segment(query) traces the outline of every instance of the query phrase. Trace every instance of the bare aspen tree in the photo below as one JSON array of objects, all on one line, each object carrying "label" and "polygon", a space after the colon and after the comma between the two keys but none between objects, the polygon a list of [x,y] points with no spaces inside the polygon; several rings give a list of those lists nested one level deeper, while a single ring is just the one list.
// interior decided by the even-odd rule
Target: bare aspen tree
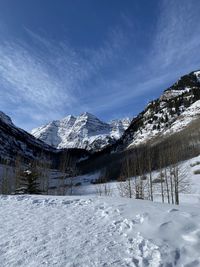
[{"label": "bare aspen tree", "polygon": [[105,196],[112,196],[112,191],[109,183],[105,183],[104,186],[104,192]]},{"label": "bare aspen tree", "polygon": [[180,155],[184,148],[179,146],[177,149],[177,146],[175,144],[171,144],[170,155],[171,162],[170,169],[170,176],[171,196],[172,204],[174,204],[179,205],[180,201],[180,192],[185,192],[188,190],[189,186],[189,182],[187,178],[186,172],[181,168],[180,167],[181,162],[180,161]]},{"label": "bare aspen tree", "polygon": [[59,190],[62,195],[64,195],[67,193],[71,195],[73,194],[73,190],[74,184],[73,182],[75,177],[78,175],[78,171],[76,163],[73,159],[69,152],[70,151],[64,151],[62,155],[60,161],[60,169],[59,167],[61,174],[61,183],[59,186]]},{"label": "bare aspen tree", "polygon": [[170,204],[170,196],[169,187],[168,180],[167,169],[165,166],[164,170],[164,174],[166,187],[167,197],[168,204]]},{"label": "bare aspen tree", "polygon": [[73,193],[73,181],[74,179],[77,175],[78,174],[77,169],[76,163],[72,163],[72,167],[70,169],[69,184],[69,192],[71,196]]},{"label": "bare aspen tree", "polygon": [[179,173],[177,164],[173,164],[171,170],[171,181],[173,184],[172,188],[173,194],[173,204],[179,205]]},{"label": "bare aspen tree", "polygon": [[174,193],[173,178],[173,173],[171,165],[169,170],[170,176],[170,184],[171,198],[171,203],[174,204]]},{"label": "bare aspen tree", "polygon": [[144,169],[145,165],[144,167],[145,162],[144,158],[142,159],[139,154],[137,150],[136,155],[136,161],[137,165],[136,166],[138,167],[136,167],[138,171],[138,175],[139,181],[137,187],[138,185],[137,191],[138,189],[138,199],[144,199],[144,179],[143,181],[144,173]]},{"label": "bare aspen tree", "polygon": [[[167,168],[168,163],[169,165],[170,159],[170,154],[165,151],[164,150],[164,155],[163,159],[164,167],[163,166],[164,170],[163,172],[164,174],[164,181],[166,188],[167,199],[167,203],[170,204],[170,180],[169,182],[170,176],[170,168]],[[168,176],[168,172],[169,170],[169,174]]]},{"label": "bare aspen tree", "polygon": [[38,165],[37,168],[40,176],[41,190],[44,193],[48,195],[49,193],[49,188],[50,172],[51,164],[49,158],[43,154],[41,156],[41,160],[37,162],[36,166],[37,165]]},{"label": "bare aspen tree", "polygon": [[112,191],[110,187],[109,183],[105,183],[103,184],[98,184],[96,187],[96,191],[97,195],[101,196],[103,195],[107,196],[111,196],[112,195]]},{"label": "bare aspen tree", "polygon": [[10,194],[11,192],[11,190],[9,182],[10,182],[9,179],[9,169],[6,163],[8,162],[5,162],[5,164],[3,166],[2,182],[2,194]]},{"label": "bare aspen tree", "polygon": [[172,172],[174,179],[174,188],[175,204],[178,205],[180,204],[180,193],[183,192],[183,193],[188,192],[189,184],[189,180],[188,182],[187,176],[184,171],[185,170],[181,170],[179,166],[180,164],[179,162],[173,165],[173,172]]},{"label": "bare aspen tree", "polygon": [[70,174],[69,172],[70,168],[71,161],[70,156],[68,152],[68,151],[64,152],[63,153],[61,156],[59,169],[61,173],[60,182],[60,184],[58,186],[59,192],[61,195],[65,195],[66,193],[66,187],[70,185],[68,184],[67,186],[66,181],[66,180]]},{"label": "bare aspen tree", "polygon": [[[125,156],[125,160],[123,161],[123,165],[122,165],[121,179],[120,180],[121,180],[120,184],[118,185],[118,189],[121,196],[123,196],[123,197],[133,198],[133,190],[134,190],[133,186],[134,187],[134,184],[133,184],[135,182],[135,187],[137,187],[137,185],[136,185],[136,181],[134,181],[133,177],[132,177],[132,174],[133,174],[133,166],[134,166],[134,162],[132,160],[129,155],[127,155]],[[137,192],[136,188],[135,188],[135,192]]]},{"label": "bare aspen tree", "polygon": [[173,180],[172,179],[173,183],[174,204],[179,205],[179,165],[179,152],[180,152],[178,148],[173,148],[176,146],[171,146],[171,151],[172,151],[171,155],[172,163],[172,168],[171,173]]},{"label": "bare aspen tree", "polygon": [[152,156],[150,147],[148,147],[147,150],[147,160],[148,164],[149,180],[149,198],[152,202],[153,200],[153,189],[152,174]]},{"label": "bare aspen tree", "polygon": [[178,205],[179,205],[179,173],[178,166],[175,166],[174,169],[174,186],[175,192],[174,190],[175,194],[175,204]]},{"label": "bare aspen tree", "polygon": [[139,178],[137,174],[137,162],[135,159],[132,166],[133,166],[133,171],[134,175],[133,179],[134,187],[135,195],[135,199],[140,199],[140,183]]},{"label": "bare aspen tree", "polygon": [[96,187],[96,194],[100,196],[104,195],[103,194],[103,189],[101,184],[98,184]]},{"label": "bare aspen tree", "polygon": [[20,186],[20,175],[22,171],[23,167],[23,162],[22,157],[18,154],[16,157],[15,161],[14,172],[15,187],[14,190],[15,192]]},{"label": "bare aspen tree", "polygon": [[163,180],[164,176],[162,169],[162,165],[163,161],[161,151],[159,151],[159,163],[160,175],[160,179],[161,193],[162,202],[163,204],[165,200],[164,197],[164,189],[163,185],[164,179]]},{"label": "bare aspen tree", "polygon": [[142,158],[140,158],[137,150],[136,150],[133,155],[127,154],[123,163],[122,169],[121,178],[122,181],[118,187],[121,196],[125,196],[126,197],[131,198],[135,197],[137,199],[144,199],[146,190],[145,192],[146,187],[148,187],[148,180],[146,175],[145,174],[146,163],[146,159]]},{"label": "bare aspen tree", "polygon": [[133,197],[132,190],[131,175],[131,166],[130,159],[127,158],[126,162],[125,160],[125,166],[127,173],[127,182],[128,188],[127,186],[128,191],[128,195],[130,199],[131,198]]}]

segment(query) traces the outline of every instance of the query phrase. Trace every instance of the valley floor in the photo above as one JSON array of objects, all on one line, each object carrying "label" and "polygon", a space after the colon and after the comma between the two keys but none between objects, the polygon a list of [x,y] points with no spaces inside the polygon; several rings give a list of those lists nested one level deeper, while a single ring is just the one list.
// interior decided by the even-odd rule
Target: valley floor
[{"label": "valley floor", "polygon": [[200,266],[200,210],[197,204],[186,204],[178,206],[114,197],[85,197],[25,196],[0,196],[0,267],[7,267],[21,266],[28,267],[53,266],[71,267],[132,266],[141,267],[150,266],[154,267],[161,266],[171,267],[176,266],[192,267]]}]

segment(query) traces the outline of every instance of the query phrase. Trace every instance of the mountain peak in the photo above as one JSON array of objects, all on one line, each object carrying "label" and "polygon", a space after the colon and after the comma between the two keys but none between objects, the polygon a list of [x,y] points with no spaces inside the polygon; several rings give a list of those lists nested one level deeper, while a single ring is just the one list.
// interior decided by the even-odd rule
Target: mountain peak
[{"label": "mountain peak", "polygon": [[70,120],[69,119],[77,118],[75,116],[71,115],[67,115],[61,120],[68,120],[66,119]]},{"label": "mountain peak", "polygon": [[92,118],[98,118],[96,116],[88,112],[83,112],[85,113],[81,113],[79,117],[83,117]]},{"label": "mountain peak", "polygon": [[98,150],[120,138],[125,130],[129,125],[128,121],[119,120],[114,123],[109,123],[103,122],[94,115],[88,112],[84,112],[79,116],[75,117],[71,115],[69,115],[60,120],[57,120],[56,123],[49,123],[49,124],[32,130],[31,133],[36,137],[40,139],[48,144],[58,148],[74,148],[74,147],[87,149],[89,150],[93,149]]},{"label": "mountain peak", "polygon": [[188,93],[192,90],[194,89],[198,89],[199,91],[200,81],[200,71],[196,70],[198,71],[194,71],[181,77],[170,87],[166,89],[162,95],[161,94],[160,100],[169,100],[182,95],[183,94]]},{"label": "mountain peak", "polygon": [[66,116],[59,121],[61,123],[65,123],[74,122],[77,118],[74,116],[72,115],[68,115]]}]

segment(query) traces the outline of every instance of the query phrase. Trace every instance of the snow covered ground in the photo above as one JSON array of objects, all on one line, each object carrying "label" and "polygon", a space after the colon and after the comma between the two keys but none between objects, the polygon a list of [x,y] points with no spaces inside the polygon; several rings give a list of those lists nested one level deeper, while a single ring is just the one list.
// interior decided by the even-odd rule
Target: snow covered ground
[{"label": "snow covered ground", "polygon": [[[180,163],[179,166],[179,175],[183,177],[188,186],[184,193],[180,193],[180,202],[183,204],[200,204],[200,155],[198,156]],[[73,195],[88,195],[99,196],[101,190],[101,195],[105,195],[105,187],[104,189],[105,184],[92,184],[91,181],[94,181],[99,178],[100,172],[89,175],[84,175],[73,178],[73,184],[81,183],[81,186],[73,186]],[[106,183],[106,189],[109,191],[107,195],[114,197],[120,196],[119,188],[121,183],[114,181],[112,182]],[[153,183],[153,187],[154,201],[161,202],[161,190],[160,183]],[[152,172],[152,177],[154,181],[160,176],[160,170]],[[165,200],[167,203],[166,189],[164,184],[165,196]],[[55,178],[54,185],[58,182]]]},{"label": "snow covered ground", "polygon": [[[200,266],[200,156],[180,163],[180,170],[187,177],[190,184],[189,191],[181,195],[181,205],[177,206],[159,203],[159,185],[157,191],[155,183],[154,196],[155,202],[122,198],[119,195],[118,187],[119,183],[115,182],[107,184],[111,193],[107,197],[98,195],[99,185],[91,184],[91,180],[98,178],[99,174],[76,177],[74,183],[81,183],[81,186],[73,186],[73,196],[31,196],[27,195],[13,196],[0,195],[0,267],[38,267],[43,266],[74,267],[128,266],[143,267],[171,267],[175,266],[190,267]],[[154,172],[152,177],[156,179],[158,172]],[[59,174],[55,172],[54,178]],[[52,180],[56,182],[57,178]]]},{"label": "snow covered ground", "polygon": [[18,196],[0,196],[0,267],[7,267],[22,266],[26,267],[53,266],[73,267],[116,266],[136,266],[140,267],[147,266],[182,266],[187,267],[200,266],[200,212],[199,205],[186,205],[177,207],[164,204],[122,198],[90,197]]}]

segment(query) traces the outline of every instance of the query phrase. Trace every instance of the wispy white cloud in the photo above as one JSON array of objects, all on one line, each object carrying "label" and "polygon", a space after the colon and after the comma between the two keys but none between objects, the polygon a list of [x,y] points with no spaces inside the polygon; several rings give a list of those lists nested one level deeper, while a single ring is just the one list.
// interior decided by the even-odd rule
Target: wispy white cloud
[{"label": "wispy white cloud", "polygon": [[200,10],[199,1],[193,0],[188,1],[186,0],[179,1],[169,0],[170,1],[163,0],[160,5],[160,14],[157,26],[155,38],[153,41],[153,46],[151,55],[150,55],[153,59],[152,67],[159,70],[166,69],[174,71],[177,67],[179,71],[183,71],[191,69],[199,64],[200,57],[198,52],[200,48],[200,18],[199,14]]},{"label": "wispy white cloud", "polygon": [[145,57],[141,58],[141,62],[133,62],[128,71],[121,69],[109,82],[104,80],[102,84],[98,84],[101,87],[113,88],[113,95],[107,96],[108,101],[106,102],[100,99],[99,109],[103,109],[108,110],[117,109],[121,106],[130,105],[130,98],[134,104],[135,98],[146,97],[152,99],[173,82],[175,82],[180,75],[183,75],[195,69],[200,69],[200,26],[200,15],[199,17],[200,9],[199,2],[195,0],[188,1],[186,0],[179,1],[169,0],[159,1],[159,12],[157,20],[157,26],[151,36],[151,42],[147,48],[146,51]]},{"label": "wispy white cloud", "polygon": [[113,31],[110,37],[110,41],[106,41],[98,50],[93,50],[75,51],[67,41],[57,42],[50,40],[27,29],[25,30],[31,40],[31,44],[17,41],[5,41],[0,43],[0,78],[2,91],[0,89],[0,102],[3,106],[3,102],[13,104],[16,113],[21,113],[22,118],[25,113],[32,119],[41,123],[45,121],[57,118],[66,114],[66,112],[79,112],[81,109],[80,105],[86,108],[85,104],[80,102],[82,95],[90,95],[86,88],[83,88],[84,84],[95,76],[104,65],[108,65],[117,55],[117,50],[121,48],[121,40],[117,40]]},{"label": "wispy white cloud", "polygon": [[28,104],[34,106],[40,110],[43,109],[43,110],[51,108],[57,110],[65,103],[66,106],[70,106],[74,100],[70,92],[66,87],[69,86],[67,82],[59,79],[59,76],[50,69],[49,70],[48,64],[43,57],[34,56],[27,48],[20,45],[20,44],[8,42],[0,43],[0,69],[1,79],[4,83],[5,88],[4,91],[1,91],[1,97],[7,97],[11,102],[14,100],[16,104],[17,102],[22,106]]},{"label": "wispy white cloud", "polygon": [[[135,59],[140,51],[140,46],[137,51],[132,47],[135,36],[134,27],[134,21],[122,13],[125,26],[111,29],[105,40],[94,49],[74,49],[66,39],[60,42],[50,39],[41,34],[37,34],[28,29],[24,29],[30,42],[19,42],[18,40],[6,41],[1,40],[0,47],[0,96],[0,105],[4,108],[8,104],[14,108],[10,115],[17,114],[18,122],[22,127],[31,128],[47,121],[61,117],[68,113],[77,113],[87,110],[98,114],[111,112],[116,115],[116,110],[123,112],[123,107],[129,106],[142,96],[151,99],[180,75],[200,67],[200,27],[200,20],[197,0],[186,1],[163,0],[159,2],[159,13],[157,19],[157,26],[151,37],[151,42],[148,43],[144,54],[141,53],[141,60]],[[26,113],[30,119],[31,125],[23,123],[23,118],[27,117]],[[136,110],[132,106],[132,114]]]}]

